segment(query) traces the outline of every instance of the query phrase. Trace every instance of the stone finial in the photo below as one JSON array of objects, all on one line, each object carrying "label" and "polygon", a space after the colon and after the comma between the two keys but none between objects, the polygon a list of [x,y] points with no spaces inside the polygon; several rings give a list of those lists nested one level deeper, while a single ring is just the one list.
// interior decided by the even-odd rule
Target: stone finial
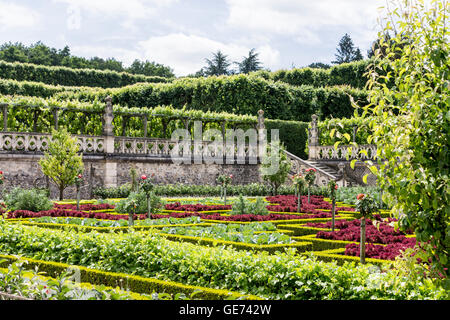
[{"label": "stone finial", "polygon": [[264,119],[264,112],[261,108],[258,112],[258,118],[257,129],[263,129],[265,128]]},{"label": "stone finial", "polygon": [[314,114],[312,115],[311,128],[310,127],[308,131],[309,131],[309,146],[318,146],[319,144],[319,131],[317,125],[318,116]]}]

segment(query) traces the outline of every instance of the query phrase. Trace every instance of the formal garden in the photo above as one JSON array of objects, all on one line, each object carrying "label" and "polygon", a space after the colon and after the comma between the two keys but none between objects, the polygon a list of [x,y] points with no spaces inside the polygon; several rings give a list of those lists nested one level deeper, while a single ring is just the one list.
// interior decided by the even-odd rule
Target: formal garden
[{"label": "formal garden", "polygon": [[[0,116],[3,126],[0,139],[0,300],[434,300],[449,300],[450,233],[449,178],[450,67],[448,21],[449,4],[436,1],[436,8],[429,11],[413,7],[403,15],[392,11],[393,20],[380,35],[373,59],[337,65],[330,69],[306,68],[225,76],[170,78],[0,61]],[[257,164],[229,164],[202,170],[192,164],[172,165],[169,156],[176,146],[170,139],[173,131],[180,128],[195,136],[196,121],[225,138],[228,130],[279,129],[280,146],[271,141]],[[316,161],[331,161],[335,156],[352,168],[366,168],[359,182],[337,170],[327,172]],[[268,161],[276,156],[279,164],[277,172],[267,173]],[[248,161],[253,155],[250,146],[241,152]],[[303,161],[320,149],[314,162]],[[219,150],[203,148],[212,158]],[[389,38],[382,34],[396,28]],[[317,124],[316,141],[311,137]],[[374,146],[369,156],[367,145]],[[319,121],[310,124],[317,114]]]}]

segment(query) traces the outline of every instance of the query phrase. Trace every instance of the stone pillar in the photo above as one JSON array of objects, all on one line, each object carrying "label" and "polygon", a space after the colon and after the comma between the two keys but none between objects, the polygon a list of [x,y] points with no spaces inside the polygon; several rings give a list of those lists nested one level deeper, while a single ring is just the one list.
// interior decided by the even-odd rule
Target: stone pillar
[{"label": "stone pillar", "polygon": [[346,179],[345,166],[346,166],[344,162],[340,162],[338,165],[338,173],[340,177],[337,183],[339,187],[345,187],[346,185]]},{"label": "stone pillar", "polygon": [[316,114],[312,115],[311,128],[308,129],[308,140],[309,160],[317,159],[318,158],[318,154],[319,138],[319,130],[317,126],[318,118]]},{"label": "stone pillar", "polygon": [[113,115],[112,100],[109,96],[105,99],[106,105],[103,116],[104,121],[103,134],[104,138],[105,162],[104,183],[104,187],[117,187],[117,164],[111,157],[114,153],[114,144],[113,119]]},{"label": "stone pillar", "polygon": [[258,137],[258,155],[259,161],[262,161],[262,158],[265,153],[267,144],[267,130],[265,129],[264,116],[264,111],[260,109],[258,112],[258,117],[256,129],[257,129]]}]

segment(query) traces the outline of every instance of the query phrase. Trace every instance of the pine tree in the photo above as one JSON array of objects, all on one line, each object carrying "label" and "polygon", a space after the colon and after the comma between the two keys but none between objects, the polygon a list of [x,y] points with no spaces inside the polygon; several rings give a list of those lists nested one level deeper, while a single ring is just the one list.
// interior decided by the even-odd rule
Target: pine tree
[{"label": "pine tree", "polygon": [[256,53],[254,48],[249,51],[248,57],[243,57],[243,60],[240,62],[236,62],[236,65],[237,63],[239,69],[239,73],[244,73],[246,74],[251,72],[260,70],[262,69],[261,64],[261,63],[258,59],[258,57],[259,53]]},{"label": "pine tree", "polygon": [[335,54],[336,60],[331,62],[334,64],[340,64],[364,59],[359,48],[355,48],[352,40],[350,36],[346,33],[341,39],[338,45],[337,50],[337,54]]},{"label": "pine tree", "polygon": [[227,60],[227,55],[225,55],[219,50],[215,53],[213,53],[213,58],[212,60],[208,59],[205,59],[207,63],[207,66],[204,71],[207,76],[218,75],[226,75],[230,73],[228,69],[231,63]]}]

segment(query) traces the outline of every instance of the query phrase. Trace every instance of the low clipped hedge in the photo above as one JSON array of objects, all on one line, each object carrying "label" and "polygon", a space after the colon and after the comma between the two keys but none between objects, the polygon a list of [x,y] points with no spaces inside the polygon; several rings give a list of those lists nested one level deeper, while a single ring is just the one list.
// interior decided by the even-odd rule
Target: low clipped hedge
[{"label": "low clipped hedge", "polygon": [[[336,248],[338,249],[333,249],[321,251],[314,251],[314,255],[322,261],[327,262],[336,261],[340,266],[348,262],[360,263],[360,257],[352,256],[345,255],[345,248]],[[388,260],[369,258],[365,258],[366,263],[368,263],[380,266],[387,266],[393,263],[392,261]]]},{"label": "low clipped hedge", "polygon": [[0,260],[6,259],[0,266],[5,266],[20,259],[26,261],[29,268],[38,267],[40,272],[44,272],[51,277],[56,277],[70,269],[79,269],[80,281],[96,285],[103,285],[113,287],[124,287],[133,292],[148,294],[155,292],[172,294],[183,293],[189,296],[195,294],[196,298],[207,300],[238,299],[243,299],[258,300],[262,298],[251,295],[244,295],[226,290],[214,289],[204,287],[185,285],[181,283],[160,280],[121,273],[107,272],[76,265],[72,265],[56,262],[51,262],[9,255],[0,255]]},{"label": "low clipped hedge", "polygon": [[272,253],[283,251],[286,249],[292,248],[299,252],[304,252],[312,250],[312,243],[303,241],[304,242],[298,242],[287,244],[270,244],[264,245],[244,243],[231,241],[219,240],[209,238],[197,237],[181,235],[172,234],[158,233],[160,235],[170,240],[185,242],[188,242],[200,245],[213,246],[230,246],[236,249],[241,250],[260,251],[264,251],[274,254]]}]

